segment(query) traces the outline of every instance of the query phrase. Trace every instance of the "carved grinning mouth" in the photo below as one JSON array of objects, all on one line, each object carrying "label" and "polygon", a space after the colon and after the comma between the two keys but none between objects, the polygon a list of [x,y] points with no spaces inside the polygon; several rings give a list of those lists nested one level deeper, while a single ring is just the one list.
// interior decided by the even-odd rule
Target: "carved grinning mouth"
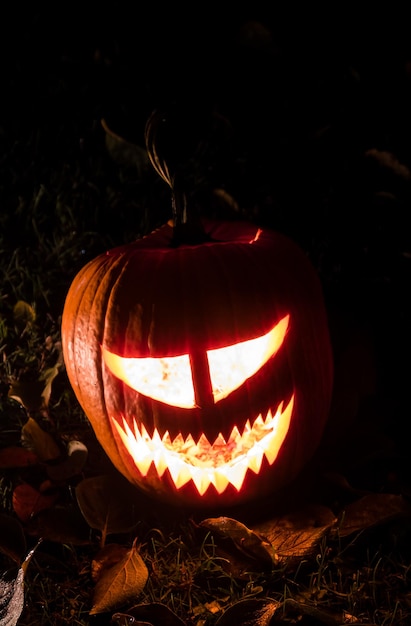
[{"label": "carved grinning mouth", "polygon": [[287,434],[291,419],[294,401],[293,395],[286,408],[281,402],[274,416],[270,409],[264,419],[260,413],[252,425],[248,420],[242,433],[234,426],[229,438],[225,439],[221,432],[212,444],[203,433],[196,442],[190,434],[185,438],[180,434],[172,440],[168,431],[161,437],[156,429],[151,438],[143,425],[138,425],[134,419],[133,431],[123,417],[122,426],[116,419],[112,418],[115,427],[142,476],[146,476],[152,464],[160,478],[167,469],[177,490],[192,480],[199,494],[203,495],[212,483],[218,494],[222,494],[230,484],[240,491],[248,471],[259,474],[264,456],[271,466],[275,461]]}]

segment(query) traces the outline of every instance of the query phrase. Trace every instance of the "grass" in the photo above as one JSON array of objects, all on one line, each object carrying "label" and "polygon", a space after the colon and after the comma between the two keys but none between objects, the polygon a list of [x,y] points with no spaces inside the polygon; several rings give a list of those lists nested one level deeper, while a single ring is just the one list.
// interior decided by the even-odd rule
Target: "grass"
[{"label": "grass", "polygon": [[[407,624],[411,613],[409,604],[410,566],[394,552],[389,553],[386,546],[370,543],[364,546],[356,538],[349,546],[339,547],[332,541],[323,541],[314,560],[302,560],[297,569],[289,571],[284,567],[264,572],[246,572],[240,580],[227,571],[228,559],[220,556],[213,538],[210,534],[200,543],[192,538],[188,524],[182,524],[177,534],[166,536],[159,530],[152,531],[152,535],[141,547],[141,552],[150,570],[150,577],[146,587],[135,603],[162,603],[188,624],[215,624],[224,611],[233,611],[238,603],[259,598],[266,598],[277,607],[277,616],[283,613],[285,624],[292,624],[298,615],[302,624],[337,624],[348,623],[384,625]],[[20,624],[110,624],[108,615],[89,618],[90,599],[93,589],[90,579],[90,551],[75,549],[69,546],[59,546],[53,555],[39,552],[30,566],[26,582],[26,606]]]},{"label": "grass", "polygon": [[[216,153],[216,164],[208,170],[209,184],[199,181],[205,212],[239,215],[233,204],[212,193],[217,186],[236,199],[243,216],[281,229],[302,244],[318,270],[331,308],[349,319],[348,332],[336,337],[337,354],[352,330],[370,335],[376,343],[377,388],[360,400],[356,411],[346,416],[354,430],[346,432],[335,449],[325,450],[326,469],[331,456],[346,485],[334,481],[325,493],[317,485],[311,495],[328,506],[338,515],[363,492],[402,493],[408,500],[410,472],[406,439],[408,365],[396,366],[398,355],[408,353],[410,338],[408,291],[410,247],[405,227],[409,196],[409,178],[386,152],[398,157],[406,171],[411,162],[406,140],[408,124],[392,109],[376,111],[360,130],[354,121],[365,102],[376,102],[373,91],[363,92],[353,95],[355,72],[332,76],[343,92],[344,111],[327,132],[330,111],[305,109],[302,121],[283,116],[295,76],[288,64],[284,69],[287,84],[277,83],[276,111],[264,127],[264,116],[256,121],[257,108],[236,108],[226,90],[221,98],[235,134],[231,155]],[[9,83],[4,83],[10,102],[0,118],[0,450],[20,444],[22,429],[30,415],[62,444],[73,438],[86,443],[89,453],[87,472],[95,476],[106,463],[61,368],[53,383],[47,407],[26,407],[9,396],[10,386],[18,380],[27,385],[59,362],[61,313],[67,289],[78,270],[98,253],[146,234],[170,217],[170,198],[166,186],[148,166],[142,146],[117,142],[105,134],[100,118],[114,104],[113,127],[127,120],[126,132],[138,129],[141,136],[145,121],[142,109],[149,113],[158,97],[147,95],[142,78],[143,105],[134,112],[129,89],[108,94],[115,70],[123,77],[125,59],[118,56],[119,46],[103,50],[89,41],[80,62],[74,47],[51,56],[41,75],[32,72],[34,60],[10,57]],[[211,532],[199,533],[189,516],[178,516],[169,523],[151,517],[152,512],[142,508],[136,528],[140,550],[149,570],[148,582],[134,603],[161,603],[190,625],[204,626],[216,625],[224,610],[236,625],[256,614],[255,599],[276,614],[273,623],[335,626],[346,623],[394,626],[411,623],[410,523],[406,515],[344,537],[333,531],[321,539],[313,552],[269,568],[246,561]],[[94,586],[92,564],[101,546],[101,530],[89,527],[89,543],[69,541],[61,529],[61,540],[44,539],[34,553],[25,577],[25,606],[19,625],[110,624],[111,614],[89,616]],[[0,510],[16,519],[12,504],[14,487],[26,476],[19,468],[0,473]],[[75,480],[60,484],[60,497],[66,506],[74,501]],[[109,541],[131,546],[136,534],[129,531],[111,536]],[[30,90],[33,112],[17,106],[26,94],[24,84]],[[321,101],[320,77],[311,76],[314,100]],[[32,547],[38,538],[23,524],[27,547]],[[374,161],[364,157],[365,148],[382,148]],[[25,315],[15,317],[15,304],[26,302]],[[331,119],[338,108],[330,87]],[[127,82],[136,70],[133,65],[126,73]],[[130,105],[121,111],[123,99]],[[257,122],[257,138],[251,132]],[[350,131],[351,144],[343,132]]]}]

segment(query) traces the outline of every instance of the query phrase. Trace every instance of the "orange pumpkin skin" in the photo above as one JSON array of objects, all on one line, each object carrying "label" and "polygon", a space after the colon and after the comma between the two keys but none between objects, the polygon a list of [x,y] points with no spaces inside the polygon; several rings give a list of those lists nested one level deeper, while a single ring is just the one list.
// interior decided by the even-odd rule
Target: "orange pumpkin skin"
[{"label": "orange pumpkin skin", "polygon": [[[171,246],[173,228],[167,224],[136,242],[111,250],[88,263],[75,277],[67,295],[62,318],[62,345],[67,374],[79,402],[90,422],[99,441],[114,465],[129,481],[155,497],[173,504],[200,507],[232,506],[273,494],[294,479],[313,455],[320,441],[329,413],[333,381],[333,363],[327,318],[320,281],[308,258],[296,244],[281,234],[244,222],[217,222],[203,220],[203,226],[211,241],[195,245]],[[124,378],[115,376],[105,356],[109,353],[129,359],[150,357],[156,364],[158,358],[203,354],[266,335],[280,320],[288,319],[287,329],[278,350],[255,372],[215,403],[206,388],[198,392],[193,406],[170,405],[164,396],[159,399],[132,389]],[[263,455],[260,468],[246,469],[241,481],[209,478],[200,454],[194,473],[205,472],[205,477],[196,481],[186,476],[181,487],[177,487],[167,462],[151,463],[142,471],[123,442],[127,432],[135,432],[136,425],[149,435],[156,433],[158,438],[169,432],[168,448],[172,450],[175,437],[184,440],[191,435],[194,446],[203,433],[211,445],[220,434],[219,445],[211,448],[214,464],[228,463],[229,441],[236,425],[241,434],[247,422],[251,425],[260,413],[264,418],[270,409],[274,415],[281,402],[287,404],[291,397],[293,401],[289,423],[274,461]],[[244,462],[247,449],[227,472],[232,472]],[[181,472],[187,461],[178,461]],[[207,459],[205,465],[213,464],[213,460]]]}]

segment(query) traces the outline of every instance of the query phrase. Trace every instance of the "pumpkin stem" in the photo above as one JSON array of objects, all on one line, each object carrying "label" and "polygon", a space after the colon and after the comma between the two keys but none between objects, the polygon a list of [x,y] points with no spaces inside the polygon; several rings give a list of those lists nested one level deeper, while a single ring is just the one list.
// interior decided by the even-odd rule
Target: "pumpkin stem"
[{"label": "pumpkin stem", "polygon": [[[175,116],[156,110],[150,115],[145,128],[145,142],[150,161],[156,171],[171,189],[172,199],[173,235],[171,242],[171,246],[190,245],[196,245],[210,240],[202,225],[198,212],[193,210],[187,202],[187,195],[185,187],[187,187],[188,169],[187,164],[192,162],[193,153],[188,154],[184,151],[193,148],[186,145],[187,139],[192,140],[191,128],[180,128],[186,120],[179,115],[176,121]],[[173,156],[166,153],[169,146],[174,152]],[[172,146],[167,145],[170,138]],[[188,135],[184,135],[184,129]],[[178,157],[174,155],[179,152]]]},{"label": "pumpkin stem", "polygon": [[177,247],[181,245],[197,245],[211,240],[210,236],[205,232],[197,212],[189,211],[188,207],[186,195],[174,182],[171,189],[172,193],[172,203],[173,233],[171,243],[172,247]]}]

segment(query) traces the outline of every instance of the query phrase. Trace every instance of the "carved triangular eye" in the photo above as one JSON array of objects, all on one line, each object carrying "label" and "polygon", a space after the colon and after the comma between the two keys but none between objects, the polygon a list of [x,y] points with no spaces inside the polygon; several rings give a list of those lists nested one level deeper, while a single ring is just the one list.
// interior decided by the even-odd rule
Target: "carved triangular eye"
[{"label": "carved triangular eye", "polygon": [[215,402],[220,401],[242,385],[245,381],[259,371],[264,364],[276,353],[282,344],[288,327],[289,316],[286,316],[265,335],[249,340],[207,352],[212,389]]},{"label": "carved triangular eye", "polygon": [[194,392],[189,355],[155,358],[151,357],[135,358],[125,358],[103,349],[103,359],[112,373],[134,390],[144,395],[167,404],[183,408],[191,408],[195,405],[194,398]]},{"label": "carved triangular eye", "polygon": [[[170,357],[156,357],[126,358],[115,354],[102,347],[103,359],[111,373],[136,391],[151,398],[173,406],[184,408],[193,408],[196,404],[190,357],[188,354]],[[213,397],[215,404],[226,397],[257,372],[278,350],[283,343],[289,324],[288,314],[265,335],[225,347],[207,351],[207,357]]]}]

